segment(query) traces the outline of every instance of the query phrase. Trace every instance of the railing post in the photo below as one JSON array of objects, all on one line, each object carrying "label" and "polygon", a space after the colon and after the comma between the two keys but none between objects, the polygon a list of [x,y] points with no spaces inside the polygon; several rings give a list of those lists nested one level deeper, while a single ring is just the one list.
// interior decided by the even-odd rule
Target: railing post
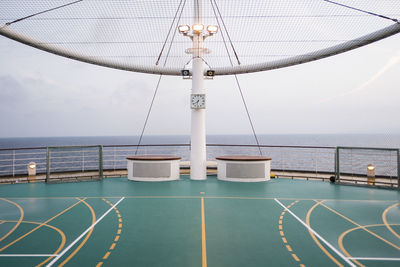
[{"label": "railing post", "polygon": [[50,176],[50,152],[49,147],[46,147],[46,182],[49,182]]},{"label": "railing post", "polygon": [[84,151],[85,153],[84,149],[86,148],[83,148],[82,153],[82,172],[84,172],[85,162],[85,158]]},{"label": "railing post", "polygon": [[397,149],[397,163],[398,167],[397,172],[397,179],[398,185],[397,183],[397,188],[400,192],[400,149]]},{"label": "railing post", "polygon": [[317,150],[315,150],[314,156],[315,160],[314,158],[315,166],[315,172],[317,178],[318,175],[317,159],[318,160],[317,154]]},{"label": "railing post", "polygon": [[116,164],[115,166],[116,162],[116,147],[114,147],[114,151],[112,152],[114,152],[113,157],[113,168],[115,172],[116,169]]},{"label": "railing post", "polygon": [[100,179],[103,179],[103,146],[100,145],[99,148],[99,175]]},{"label": "railing post", "polygon": [[335,156],[335,180],[338,181],[340,180],[340,178],[339,171],[340,173],[339,164],[339,147],[336,147]]},{"label": "railing post", "polygon": [[14,178],[15,175],[15,150],[13,150],[13,154],[12,167],[12,174]]}]

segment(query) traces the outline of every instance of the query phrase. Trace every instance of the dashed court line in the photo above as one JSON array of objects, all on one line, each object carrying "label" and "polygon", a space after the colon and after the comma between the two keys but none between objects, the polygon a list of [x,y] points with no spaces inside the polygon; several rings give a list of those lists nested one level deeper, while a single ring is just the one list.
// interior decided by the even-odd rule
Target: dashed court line
[{"label": "dashed court line", "polygon": [[46,266],[50,267],[54,264],[70,249],[92,229],[98,223],[113,209],[122,201],[126,198],[123,197],[120,199],[108,210],[98,219],[97,219],[95,223],[93,224],[87,229],[78,237],[66,248],[55,258]]},{"label": "dashed court line", "polygon": [[320,235],[308,225],[303,221],[287,207],[282,204],[279,200],[275,198],[274,200],[289,213],[298,221],[305,227],[310,231],[326,245],[333,251],[341,258],[350,266],[352,267],[356,267],[357,266],[350,261],[350,260],[339,251],[331,244]]},{"label": "dashed court line", "polygon": [[[115,206],[114,208],[113,205],[113,204],[106,199],[104,198],[101,199],[113,207],[114,210],[118,218],[118,228],[117,233],[114,239],[114,241],[109,248],[109,249],[102,258],[102,260],[107,260],[111,253],[115,248],[117,244],[118,240],[119,241],[122,230],[122,219],[119,211]],[[103,265],[103,261],[101,261],[97,263],[96,267],[99,267]]]},{"label": "dashed court line", "polygon": [[[287,240],[284,234],[283,227],[283,219],[285,215],[286,211],[287,210],[283,210],[279,218],[278,225],[279,223],[278,227],[280,231],[280,234],[282,238],[283,243],[284,243],[286,248],[296,262],[300,262],[300,260],[296,254],[293,251],[292,247],[289,245]],[[299,202],[299,200],[297,200],[288,205],[288,208],[290,208],[295,204]],[[304,264],[300,264],[300,266],[305,267],[305,265]]]}]

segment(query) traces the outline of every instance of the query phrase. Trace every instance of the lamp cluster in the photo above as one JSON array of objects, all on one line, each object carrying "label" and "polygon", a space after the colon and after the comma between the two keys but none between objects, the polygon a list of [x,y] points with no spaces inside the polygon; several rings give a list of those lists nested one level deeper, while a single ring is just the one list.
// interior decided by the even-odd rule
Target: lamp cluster
[{"label": "lamp cluster", "polygon": [[[195,34],[201,34],[204,30],[204,25],[202,24],[194,24],[193,26],[192,24],[192,29]],[[190,30],[190,26],[188,25],[179,25],[178,27],[178,31],[183,34],[187,35],[188,34]],[[218,26],[214,25],[208,25],[207,28],[209,35],[212,35],[218,32]]]}]

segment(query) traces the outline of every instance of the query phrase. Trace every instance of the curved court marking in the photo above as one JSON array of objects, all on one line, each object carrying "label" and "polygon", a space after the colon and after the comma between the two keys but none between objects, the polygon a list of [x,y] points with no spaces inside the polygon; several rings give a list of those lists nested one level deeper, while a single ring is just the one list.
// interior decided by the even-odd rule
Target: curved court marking
[{"label": "curved court marking", "polygon": [[[300,260],[298,256],[294,253],[292,248],[291,247],[288,243],[286,238],[284,234],[282,222],[283,222],[283,219],[286,212],[284,209],[279,218],[278,225],[280,232],[281,237],[282,235],[282,240],[288,251],[292,256],[296,262],[300,262]],[[299,202],[299,200],[296,200],[287,206],[287,208],[290,208],[295,204]],[[300,267],[305,267],[305,265],[304,264],[300,264]]]},{"label": "curved court marking", "polygon": [[353,267],[357,267],[352,262],[339,251],[332,245],[321,236],[314,230],[304,222],[296,215],[279,201],[279,200],[275,198],[274,200],[281,206],[286,210],[298,221],[310,231],[311,231],[324,243],[347,263],[351,266]]},{"label": "curved court marking", "polygon": [[[87,241],[91,235],[94,229],[94,226],[88,233],[86,236],[76,249],[58,266],[60,267],[64,266],[82,247]],[[91,213],[92,219],[92,223],[93,225],[96,220],[96,216],[94,211],[90,204],[83,200],[82,202],[88,207]],[[51,258],[51,257],[47,259],[48,260],[52,259]],[[38,265],[37,267],[39,267]]]},{"label": "curved court marking", "polygon": [[394,230],[390,225],[387,220],[387,214],[389,210],[398,205],[400,205],[400,203],[396,203],[390,206],[385,209],[382,215],[382,219],[385,225],[391,233],[397,237],[399,239],[400,239],[400,235],[395,231]]},{"label": "curved court marking", "polygon": [[56,263],[60,258],[84,236],[88,232],[98,223],[115,207],[122,201],[124,200],[124,197],[121,198],[121,199],[108,210],[98,219],[97,219],[95,223],[93,224],[88,228],[78,237],[67,247],[50,262],[47,266],[49,267]]},{"label": "curved court marking", "polygon": [[344,219],[359,227],[372,235],[384,242],[396,249],[400,251],[400,247],[399,247],[375,233],[361,225],[352,220],[335,210],[329,207],[322,203],[319,204],[338,215]]},{"label": "curved court marking", "polygon": [[[26,221],[22,221],[21,223],[34,224],[44,226],[52,229],[56,231],[60,234],[61,238],[61,242],[59,246],[56,251],[52,254],[4,254],[0,255],[1,256],[5,256],[16,257],[14,256],[23,257],[31,257],[35,256],[42,257],[53,256],[57,254],[65,245],[66,241],[66,237],[63,231],[56,227],[51,225],[39,223],[39,222]],[[7,222],[18,222],[14,220],[15,221],[9,220],[11,221],[4,221]]]},{"label": "curved court marking", "polygon": [[[309,231],[309,233],[314,241],[318,246],[332,261],[338,265],[338,266],[343,267],[343,263],[342,265],[336,258],[331,255],[319,241],[311,231]],[[326,201],[324,200],[320,202],[318,202],[310,208],[307,214],[306,219],[306,224],[311,227],[310,220],[311,215],[314,209],[324,201]]]},{"label": "curved court marking", "polygon": [[[365,266],[357,261],[357,259],[361,259],[363,258],[356,257],[352,257],[347,251],[344,247],[343,242],[344,237],[351,232],[356,230],[360,229],[364,230],[364,228],[381,226],[385,226],[385,224],[372,224],[374,225],[369,225],[359,226],[352,228],[344,232],[339,236],[338,243],[341,249],[347,257],[351,259],[355,262],[360,266]],[[391,224],[394,225],[400,225],[400,224]],[[382,260],[382,259],[383,258],[379,259]],[[379,258],[374,258],[377,259]]]},{"label": "curved court marking", "polygon": [[81,202],[83,200],[79,200],[79,201],[67,208],[62,211],[56,215],[44,222],[39,225],[27,233],[21,236],[0,249],[0,252],[4,250],[10,246],[14,244],[20,240],[24,238],[30,234],[34,232],[49,222],[61,215],[75,206]]},{"label": "curved court marking", "polygon": [[[119,239],[122,229],[122,219],[119,210],[115,207],[113,207],[113,204],[104,198],[101,199],[104,201],[112,207],[115,211],[117,215],[118,219],[118,227],[117,234],[114,239],[114,243],[112,243],[109,249],[103,257],[102,259],[104,260],[108,258],[111,253],[112,250],[114,250],[117,243]],[[103,262],[101,261],[97,263],[96,267],[98,267],[102,266]],[[117,238],[118,236],[118,240]]]},{"label": "curved court marking", "polygon": [[16,230],[21,223],[24,217],[24,211],[22,207],[13,201],[9,200],[5,198],[0,198],[0,200],[2,200],[10,203],[14,205],[19,209],[20,213],[20,217],[14,227],[7,233],[2,237],[0,239],[0,243],[3,240]]}]

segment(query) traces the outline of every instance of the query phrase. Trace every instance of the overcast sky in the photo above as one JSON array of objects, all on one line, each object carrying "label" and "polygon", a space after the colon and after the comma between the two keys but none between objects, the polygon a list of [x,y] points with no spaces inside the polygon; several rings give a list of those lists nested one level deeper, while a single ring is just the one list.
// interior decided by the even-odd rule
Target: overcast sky
[{"label": "overcast sky", "polygon": [[[359,49],[315,62],[273,71],[238,76],[256,129],[258,134],[338,133],[400,133],[399,117],[400,113],[400,34]],[[158,79],[157,75],[133,73],[86,64],[57,56],[23,45],[0,36],[0,137],[78,136],[139,135]],[[190,112],[189,101],[191,80],[164,76],[148,124],[146,135],[163,135],[190,134]],[[251,134],[251,129],[233,76],[219,77],[205,83],[207,91],[207,134]]]}]

